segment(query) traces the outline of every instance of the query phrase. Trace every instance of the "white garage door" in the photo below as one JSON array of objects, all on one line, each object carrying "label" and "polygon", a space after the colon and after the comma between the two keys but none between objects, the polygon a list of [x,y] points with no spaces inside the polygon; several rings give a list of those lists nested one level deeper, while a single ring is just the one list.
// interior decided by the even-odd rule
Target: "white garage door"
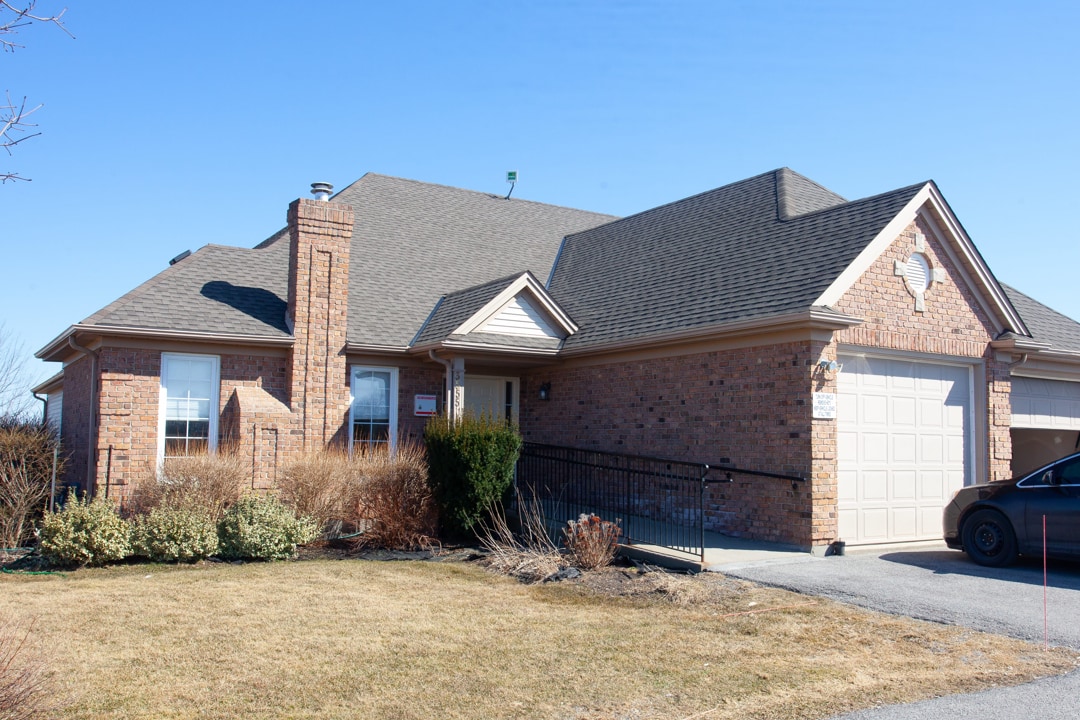
[{"label": "white garage door", "polygon": [[941,511],[953,491],[965,485],[970,462],[971,434],[971,367],[841,355],[842,369],[838,376],[838,536],[850,545],[935,539],[941,538]]},{"label": "white garage door", "polygon": [[1080,430],[1080,382],[1074,382],[1013,376],[1011,382],[1012,427],[1062,430]]}]

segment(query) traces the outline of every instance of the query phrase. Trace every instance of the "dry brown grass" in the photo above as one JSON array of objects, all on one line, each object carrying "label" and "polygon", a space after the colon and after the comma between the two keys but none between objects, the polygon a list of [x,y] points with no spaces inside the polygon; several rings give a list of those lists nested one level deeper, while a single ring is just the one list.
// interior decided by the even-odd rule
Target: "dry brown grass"
[{"label": "dry brown grass", "polygon": [[45,720],[60,708],[53,681],[47,671],[47,664],[32,644],[33,620],[22,627],[0,614],[0,717],[4,720]]},{"label": "dry brown grass", "polygon": [[883,615],[710,575],[687,578],[609,568],[578,583],[525,585],[470,564],[312,561],[276,564],[116,567],[43,577],[0,576],[0,614],[49,616],[37,631],[59,668],[70,668],[81,693],[66,718],[688,718],[823,718],[841,711],[1023,681],[1073,668],[1075,653],[1043,650],[1018,641]]},{"label": "dry brown grass", "polygon": [[497,572],[528,582],[540,581],[568,566],[568,559],[551,540],[542,506],[538,500],[525,501],[519,493],[516,504],[518,511],[518,531],[514,532],[507,520],[504,509],[497,505],[491,507],[487,521],[481,521],[477,535],[481,544],[488,553],[486,564]]}]

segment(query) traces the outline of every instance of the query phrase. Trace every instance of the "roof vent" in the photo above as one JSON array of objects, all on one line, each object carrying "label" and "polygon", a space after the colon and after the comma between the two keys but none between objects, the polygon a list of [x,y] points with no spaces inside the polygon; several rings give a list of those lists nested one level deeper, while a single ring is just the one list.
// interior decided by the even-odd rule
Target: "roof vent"
[{"label": "roof vent", "polygon": [[169,262],[170,267],[183,260],[192,254],[190,249],[186,250],[173,258]]},{"label": "roof vent", "polygon": [[330,195],[333,189],[333,185],[326,182],[316,182],[311,184],[311,192],[317,201],[328,201]]}]

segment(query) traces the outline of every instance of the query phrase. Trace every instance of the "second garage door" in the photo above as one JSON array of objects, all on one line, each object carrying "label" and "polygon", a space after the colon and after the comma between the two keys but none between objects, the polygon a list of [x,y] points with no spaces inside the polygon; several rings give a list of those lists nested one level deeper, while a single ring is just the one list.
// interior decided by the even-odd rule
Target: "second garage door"
[{"label": "second garage door", "polygon": [[970,367],[887,358],[841,355],[842,369],[838,376],[838,515],[839,537],[851,545],[936,539],[941,537],[941,511],[953,491],[965,485],[970,471],[972,408]]}]

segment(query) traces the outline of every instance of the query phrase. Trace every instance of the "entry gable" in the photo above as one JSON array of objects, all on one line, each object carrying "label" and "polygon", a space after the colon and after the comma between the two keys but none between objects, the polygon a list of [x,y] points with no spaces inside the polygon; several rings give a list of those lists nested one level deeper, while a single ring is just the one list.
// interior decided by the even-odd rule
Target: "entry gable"
[{"label": "entry gable", "polygon": [[[931,231],[938,246],[950,260],[956,275],[951,281],[965,286],[986,316],[993,322],[996,333],[1011,332],[1026,336],[1031,335],[1016,309],[933,181],[926,183],[815,301],[813,305],[821,307],[836,307],[842,299],[870,269],[873,265],[914,222]],[[919,262],[897,262],[893,271],[895,275],[912,279],[916,277],[929,285],[945,279],[939,271],[924,277]],[[937,271],[941,268],[924,268]]]},{"label": "entry gable", "polygon": [[577,331],[577,326],[529,271],[446,295],[438,303],[412,343],[414,350],[443,345],[478,344],[490,349],[501,348],[507,349],[518,348],[556,350],[565,338]]}]

